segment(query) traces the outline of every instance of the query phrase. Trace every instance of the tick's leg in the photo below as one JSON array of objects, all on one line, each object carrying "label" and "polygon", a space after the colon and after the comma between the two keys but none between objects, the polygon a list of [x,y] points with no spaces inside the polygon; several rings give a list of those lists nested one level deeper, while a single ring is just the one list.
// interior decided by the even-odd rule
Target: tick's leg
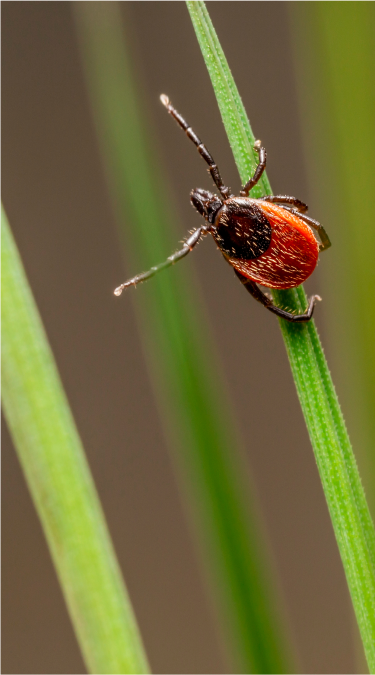
[{"label": "tick's leg", "polygon": [[225,186],[222,180],[220,172],[212,156],[206,147],[183,117],[178,112],[172,105],[166,95],[162,94],[160,98],[161,101],[171,115],[177,122],[197,148],[200,154],[209,166],[209,171],[215,184],[219,190],[225,201],[231,195],[231,189]]},{"label": "tick's leg", "polygon": [[302,314],[293,314],[274,305],[272,300],[269,296],[262,292],[256,283],[248,279],[236,270],[234,270],[236,274],[248,292],[265,307],[270,311],[274,313],[278,316],[288,321],[299,323],[309,321],[312,317],[316,301],[321,300],[320,296],[315,295],[310,298],[307,311]]},{"label": "tick's leg", "polygon": [[257,184],[263,173],[266,167],[266,162],[267,154],[265,148],[261,145],[261,141],[257,140],[254,145],[255,150],[259,153],[259,162],[252,178],[241,188],[240,195],[243,196],[247,196],[252,188]]},{"label": "tick's leg", "polygon": [[122,291],[126,288],[133,285],[134,286],[150,278],[160,271],[174,264],[191,252],[202,236],[208,232],[207,227],[203,226],[193,232],[185,242],[182,249],[176,252],[169,257],[168,257],[166,261],[152,268],[148,271],[135,276],[115,289],[114,294],[118,296],[121,295]]},{"label": "tick's leg", "polygon": [[285,206],[286,210],[296,215],[305,222],[318,232],[321,242],[319,245],[319,251],[321,252],[327,249],[331,246],[331,242],[323,226],[319,222],[304,214],[302,214],[294,209],[287,206]]},{"label": "tick's leg", "polygon": [[304,203],[298,199],[294,197],[285,195],[268,195],[270,196],[261,197],[258,201],[266,201],[272,203],[283,205],[285,204],[293,207],[300,212],[305,212],[308,210],[308,206]]}]

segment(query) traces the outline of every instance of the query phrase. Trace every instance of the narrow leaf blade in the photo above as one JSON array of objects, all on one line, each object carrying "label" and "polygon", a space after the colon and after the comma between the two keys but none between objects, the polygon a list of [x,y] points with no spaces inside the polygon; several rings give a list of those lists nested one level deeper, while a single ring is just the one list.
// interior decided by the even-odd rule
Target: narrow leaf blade
[{"label": "narrow leaf blade", "polygon": [[[181,483],[188,486],[188,498],[206,561],[206,573],[220,607],[222,624],[230,638],[233,656],[242,672],[290,672],[282,630],[279,624],[266,557],[250,506],[238,430],[205,316],[199,313],[190,298],[200,298],[194,277],[181,265],[156,277],[136,293],[135,306],[163,423]],[[99,137],[109,176],[109,183],[128,260],[142,260],[145,269],[166,258],[177,244],[172,236],[175,216],[164,195],[169,193],[164,184],[160,162],[152,151],[151,134],[146,124],[121,27],[121,17],[118,3],[79,3],[76,9],[85,67]],[[119,301],[119,312],[126,304],[128,295]]]},{"label": "narrow leaf blade", "polygon": [[134,616],[112,545],[105,520],[81,443],[24,270],[4,212],[2,212],[1,225],[2,259],[2,369],[3,379],[2,396],[4,411],[27,482],[43,527],[81,650],[88,669],[91,673],[143,673],[150,672]]},{"label": "narrow leaf blade", "polygon": [[[329,371],[315,326],[312,321],[305,325],[294,325],[280,319],[281,328],[288,354],[296,387],[314,451],[354,607],[365,651],[371,672],[375,670],[375,574],[374,567],[375,537],[373,525],[366,501],[355,460]],[[203,0],[188,0],[187,5],[217,98],[222,117],[243,183],[249,178],[255,165],[252,149],[254,138],[238,92]],[[303,287],[291,290],[274,292],[275,301],[299,312],[306,307],[306,298]],[[260,194],[271,193],[268,179],[264,176]],[[248,157],[243,156],[247,147],[249,153]]]}]

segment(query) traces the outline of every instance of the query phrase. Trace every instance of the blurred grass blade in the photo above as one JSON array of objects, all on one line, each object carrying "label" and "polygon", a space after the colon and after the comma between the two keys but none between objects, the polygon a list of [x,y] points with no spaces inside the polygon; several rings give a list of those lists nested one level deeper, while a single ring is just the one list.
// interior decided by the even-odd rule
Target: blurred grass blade
[{"label": "blurred grass blade", "polygon": [[42,524],[86,665],[91,673],[147,673],[148,668],[137,626],[111,543],[104,518],[80,440],[62,387],[53,357],[4,212],[2,212],[1,223],[2,267],[2,395],[5,414],[24,473]]},{"label": "blurred grass blade", "polygon": [[[232,653],[241,672],[272,673],[291,672],[285,655],[286,647],[276,616],[275,597],[253,517],[249,509],[249,487],[245,480],[246,472],[238,448],[240,442],[205,318],[197,313],[191,298],[200,298],[193,277],[187,275],[187,266],[178,266],[157,276],[136,293],[135,306],[141,327],[141,334],[172,455],[187,488],[187,502],[194,514],[202,550],[206,553],[206,571],[221,609],[221,621],[231,638]],[[173,227],[175,218],[165,194],[167,189],[161,174],[160,161],[152,151],[151,132],[144,118],[144,109],[135,86],[122,30],[119,3],[74,3],[85,68],[99,137],[108,170],[110,186],[128,260],[132,261],[132,271],[137,272],[165,259],[176,248],[177,232]],[[128,292],[118,302],[118,312],[129,311],[129,303],[134,296]]]},{"label": "blurred grass blade", "polygon": [[[366,655],[371,672],[375,672],[375,534],[352,450],[328,368],[314,323],[299,326],[280,320],[282,330],[298,394],[312,443],[354,607]],[[255,166],[254,139],[243,105],[204,3],[198,0],[187,2],[191,17],[216,95],[223,120],[243,184],[252,175]],[[299,311],[306,306],[306,298],[303,287],[293,290],[274,293],[275,301]],[[261,195],[271,193],[268,177],[264,176]]]},{"label": "blurred grass blade", "polygon": [[338,388],[342,391],[343,405],[359,457],[370,507],[375,514],[375,351],[374,347],[375,325],[375,233],[373,205],[375,161],[375,3],[340,3],[324,2],[320,3],[289,3],[303,129],[310,172],[310,181],[315,199],[320,204],[334,242],[329,269],[323,267],[324,297],[327,302],[326,320],[337,370]]}]

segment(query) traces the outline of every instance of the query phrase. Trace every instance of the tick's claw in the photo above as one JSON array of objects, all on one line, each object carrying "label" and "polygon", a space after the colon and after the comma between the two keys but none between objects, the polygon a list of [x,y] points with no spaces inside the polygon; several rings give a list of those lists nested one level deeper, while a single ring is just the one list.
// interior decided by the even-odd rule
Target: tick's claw
[{"label": "tick's claw", "polygon": [[169,107],[168,106],[170,102],[170,101],[168,96],[164,94],[161,94],[160,96],[160,100],[165,107]]}]

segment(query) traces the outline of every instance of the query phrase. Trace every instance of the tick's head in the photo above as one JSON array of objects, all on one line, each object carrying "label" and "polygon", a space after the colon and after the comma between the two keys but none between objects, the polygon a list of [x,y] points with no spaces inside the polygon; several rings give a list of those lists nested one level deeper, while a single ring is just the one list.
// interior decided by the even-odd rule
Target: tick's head
[{"label": "tick's head", "polygon": [[219,197],[213,193],[207,191],[199,188],[192,190],[190,199],[192,204],[203,217],[211,224],[213,224],[217,213],[223,204]]}]

